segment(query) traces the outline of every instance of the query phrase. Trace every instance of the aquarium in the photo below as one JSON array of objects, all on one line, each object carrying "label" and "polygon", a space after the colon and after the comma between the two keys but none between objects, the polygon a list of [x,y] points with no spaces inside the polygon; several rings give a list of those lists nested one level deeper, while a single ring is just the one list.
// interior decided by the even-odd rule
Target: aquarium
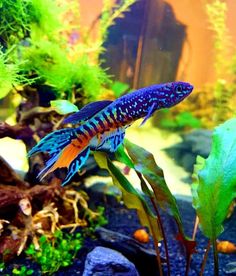
[{"label": "aquarium", "polygon": [[148,0],[3,0],[0,4],[0,258],[0,275],[108,275],[140,276],[205,275],[236,275],[236,175],[236,120],[235,116],[236,88],[236,35],[235,20],[236,2],[232,0],[202,0],[198,1]]}]

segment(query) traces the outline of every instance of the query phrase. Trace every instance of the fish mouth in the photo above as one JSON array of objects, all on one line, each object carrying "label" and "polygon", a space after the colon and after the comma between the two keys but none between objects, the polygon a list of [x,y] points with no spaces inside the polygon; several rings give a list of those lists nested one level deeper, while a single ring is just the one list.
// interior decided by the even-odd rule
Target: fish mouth
[{"label": "fish mouth", "polygon": [[194,87],[193,85],[189,84],[188,88],[191,93]]}]

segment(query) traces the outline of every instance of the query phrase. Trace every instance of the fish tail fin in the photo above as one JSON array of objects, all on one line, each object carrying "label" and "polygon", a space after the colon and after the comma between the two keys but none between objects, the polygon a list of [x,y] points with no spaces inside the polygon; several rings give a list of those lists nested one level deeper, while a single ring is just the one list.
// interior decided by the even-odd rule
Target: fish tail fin
[{"label": "fish tail fin", "polygon": [[67,175],[62,184],[65,185],[72,177],[84,164],[89,156],[90,150],[89,144],[90,140],[85,137],[87,136],[78,135],[78,129],[66,128],[65,129],[57,130],[49,134],[45,137],[35,146],[29,151],[28,155],[29,157],[40,152],[49,152],[50,157],[46,164],[45,168],[40,172],[38,176],[41,179],[58,168],[67,167]]}]

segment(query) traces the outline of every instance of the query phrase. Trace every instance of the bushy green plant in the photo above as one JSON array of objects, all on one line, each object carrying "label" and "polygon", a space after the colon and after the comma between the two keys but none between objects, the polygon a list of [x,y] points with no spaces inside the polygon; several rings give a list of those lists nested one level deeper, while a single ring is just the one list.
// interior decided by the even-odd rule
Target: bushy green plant
[{"label": "bushy green plant", "polygon": [[25,253],[38,263],[41,267],[42,273],[47,273],[52,274],[57,271],[61,267],[65,267],[71,265],[75,256],[80,249],[82,245],[82,238],[80,233],[75,234],[75,235],[63,233],[63,232],[59,230],[55,232],[53,239],[49,239],[45,236],[41,236],[39,240],[40,249],[38,251],[32,243],[29,247],[25,252]]},{"label": "bushy green plant", "polygon": [[213,32],[214,36],[214,47],[215,59],[214,64],[216,72],[216,76],[217,80],[213,86],[213,89],[215,101],[215,114],[214,119],[217,125],[218,124],[223,122],[227,119],[231,117],[234,112],[234,106],[231,105],[232,97],[236,89],[235,81],[236,79],[236,69],[235,49],[232,42],[226,22],[227,20],[227,4],[225,1],[215,0],[210,3],[206,3],[206,10],[208,18],[210,28]]},{"label": "bushy green plant", "polygon": [[107,75],[99,65],[91,63],[86,55],[80,56],[75,61],[70,61],[67,55],[68,53],[56,42],[45,40],[35,40],[31,39],[30,41],[31,47],[21,47],[22,55],[25,61],[22,67],[23,72],[30,72],[37,75],[40,82],[45,82],[47,85],[51,86],[58,98],[67,98],[72,100],[79,96],[87,97],[87,101],[95,99],[101,93],[104,86],[109,83],[109,79]]},{"label": "bushy green plant", "polygon": [[[113,24],[116,18],[122,17],[135,0],[124,0],[118,5],[114,5],[113,1],[109,0],[105,0],[100,21],[97,40],[90,36],[80,27],[80,39],[77,45],[72,47],[68,45],[68,38],[65,34],[70,32],[71,26],[66,23],[63,24],[62,17],[69,16],[66,12],[75,13],[75,11],[71,11],[71,5],[79,8],[79,4],[75,5],[74,1],[68,4],[52,0],[19,0],[15,1],[9,0],[5,0],[0,2],[0,18],[2,23],[0,29],[0,36],[7,48],[14,46],[11,56],[11,61],[13,65],[17,64],[21,66],[19,69],[32,81],[32,76],[35,76],[34,81],[41,84],[45,83],[50,86],[58,98],[65,98],[74,102],[77,97],[85,103],[89,101],[94,100],[104,91],[104,87],[109,87],[111,82],[105,70],[100,67],[100,54],[103,49],[102,46],[107,37],[109,27]],[[5,85],[4,89],[10,91],[11,78]],[[79,9],[76,13],[80,13]],[[7,92],[1,93],[5,95]]]},{"label": "bushy green plant", "polygon": [[18,275],[20,276],[31,275],[35,272],[34,271],[33,269],[27,269],[27,268],[26,266],[22,266],[18,269],[19,268],[14,268],[12,271],[12,275]]},{"label": "bushy green plant", "polygon": [[105,208],[102,206],[98,206],[96,210],[96,213],[98,213],[97,217],[95,218],[92,216],[88,216],[89,227],[86,228],[86,232],[89,233],[94,233],[95,229],[98,227],[106,225],[108,222],[108,221],[104,215]]},{"label": "bushy green plant", "polygon": [[4,46],[9,47],[20,42],[23,39],[29,36],[33,29],[34,35],[38,35],[40,31],[40,33],[51,37],[52,35],[59,34],[59,30],[61,29],[60,16],[62,13],[62,9],[57,5],[56,1],[48,0],[2,0],[0,3],[0,13],[1,21],[0,32],[0,36],[4,44]]},{"label": "bushy green plant", "polygon": [[10,58],[11,50],[7,51],[4,53],[1,47],[0,49],[0,99],[5,97],[11,90],[13,87],[22,84],[30,84],[34,81],[33,80],[26,78],[27,77],[20,73],[20,68],[21,64],[19,62],[15,63],[12,62]]}]

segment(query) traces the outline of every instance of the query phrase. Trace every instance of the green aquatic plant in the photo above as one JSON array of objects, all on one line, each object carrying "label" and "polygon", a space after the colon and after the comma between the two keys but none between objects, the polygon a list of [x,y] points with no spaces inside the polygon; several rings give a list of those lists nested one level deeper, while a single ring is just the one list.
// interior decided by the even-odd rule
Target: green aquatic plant
[{"label": "green aquatic plant", "polygon": [[60,14],[62,14],[62,10],[55,1],[51,0],[2,0],[0,3],[0,15],[1,21],[0,32],[0,36],[3,43],[6,47],[9,47],[20,42],[22,40],[29,36],[33,29],[35,35],[40,33],[47,36],[58,35],[61,28],[60,18]]},{"label": "green aquatic plant", "polygon": [[10,58],[12,48],[9,51],[3,52],[2,48],[0,48],[0,99],[4,98],[8,93],[12,90],[13,86],[17,86],[21,84],[30,84],[34,81],[30,79],[29,79],[24,75],[20,73],[20,63],[13,63]]},{"label": "green aquatic plant", "polygon": [[134,4],[136,0],[123,0],[119,2],[119,4],[114,5],[114,1],[110,0],[103,0],[103,6],[100,23],[101,24],[100,29],[100,38],[101,42],[107,40],[108,30],[111,26],[115,24],[115,20],[118,18],[123,18],[125,12],[129,11],[130,6]]},{"label": "green aquatic plant", "polygon": [[124,14],[129,11],[131,6],[138,0],[122,0],[117,4],[112,0],[103,0],[103,3],[101,15],[99,17],[99,26],[98,28],[96,41],[92,40],[89,36],[91,30],[81,34],[88,51],[93,54],[93,58],[98,61],[100,58],[100,56],[105,49],[104,49],[103,45],[107,38],[109,33],[109,28],[113,25],[118,18],[122,18],[126,15]]},{"label": "green aquatic plant", "polygon": [[97,64],[91,63],[86,55],[80,56],[73,61],[69,60],[67,51],[61,46],[58,43],[42,39],[43,40],[35,39],[30,39],[30,47],[21,47],[22,54],[24,62],[21,69],[25,72],[30,72],[38,77],[40,82],[44,81],[47,85],[51,86],[58,98],[69,98],[71,101],[78,97],[87,97],[87,101],[95,99],[102,91],[104,86],[109,83],[109,78],[103,69]]},{"label": "green aquatic plant", "polygon": [[[201,269],[201,276],[211,243],[213,245],[214,257],[214,275],[218,275],[219,266],[216,245],[216,240],[223,231],[223,225],[229,213],[229,209],[236,197],[236,178],[235,174],[236,166],[236,119],[230,119],[215,129],[213,136],[212,148],[209,157],[205,159],[199,156],[194,169],[194,181],[192,185],[193,206],[199,219],[200,228],[203,233],[210,241],[208,245]],[[143,194],[136,190],[128,180],[104,153],[96,153],[95,156],[99,165],[109,171],[113,179],[114,184],[121,188],[125,204],[129,208],[133,208],[137,209],[141,223],[149,228],[150,232],[153,236],[155,243],[162,239],[166,245],[168,237],[166,236],[159,213],[159,207],[174,218],[179,232],[177,239],[182,243],[185,248],[186,258],[186,276],[190,265],[191,255],[196,252],[195,230],[194,229],[193,240],[189,239],[184,232],[181,216],[175,199],[168,188],[166,184],[163,172],[156,164],[153,155],[142,148],[125,139],[124,148],[120,147],[116,154],[116,159],[135,171],[140,180],[141,188],[143,192],[152,204],[152,210],[149,210],[146,199]],[[165,246],[167,265],[169,262],[167,246]],[[158,265],[162,266],[160,260]],[[155,227],[153,223],[157,223]],[[163,272],[159,271],[160,275]],[[157,248],[157,255],[159,253]]]},{"label": "green aquatic plant", "polygon": [[[169,255],[167,245],[167,240],[160,215],[159,211],[159,207],[172,216],[176,222],[178,229],[178,238],[182,243],[186,251],[187,266],[186,270],[188,270],[191,256],[194,252],[195,248],[195,242],[191,240],[185,235],[179,210],[175,198],[171,193],[165,181],[162,169],[158,167],[152,154],[144,149],[126,140],[125,141],[125,147],[127,154],[121,146],[116,154],[117,160],[123,163],[130,168],[135,170],[136,173],[140,180],[142,191],[142,193],[138,190],[134,188],[128,180],[113,163],[108,159],[104,153],[96,153],[95,156],[99,166],[108,170],[112,177],[113,183],[121,189],[124,202],[127,207],[136,209],[140,220],[143,226],[147,226],[152,234],[158,258],[160,275],[162,275],[162,267],[160,259],[160,253],[158,247],[158,243],[162,238],[164,241],[169,276],[170,274]],[[148,200],[150,200],[152,204],[152,209],[149,208]],[[143,196],[144,193],[146,197]]]},{"label": "green aquatic plant", "polygon": [[218,275],[218,260],[216,246],[216,239],[223,231],[223,223],[227,216],[231,204],[236,197],[236,177],[235,173],[236,169],[236,119],[230,119],[215,129],[213,135],[212,148],[209,157],[205,159],[198,157],[194,173],[195,177],[195,181],[192,186],[193,204],[199,218],[201,229],[204,235],[209,238],[213,245],[215,264],[215,275]]},{"label": "green aquatic plant", "polygon": [[32,243],[25,252],[29,256],[41,266],[42,273],[47,273],[51,275],[57,271],[61,267],[66,267],[72,264],[73,260],[77,253],[80,249],[82,245],[82,238],[80,233],[72,234],[66,234],[59,230],[54,233],[54,238],[49,240],[45,235],[41,236],[39,240],[39,245],[40,247],[38,251]]},{"label": "green aquatic plant", "polygon": [[27,268],[26,266],[22,266],[18,269],[19,268],[14,268],[12,271],[12,275],[18,275],[20,276],[31,275],[35,272],[34,271],[33,269],[27,269]]},{"label": "green aquatic plant", "polygon": [[[114,24],[116,18],[124,17],[124,13],[136,0],[124,0],[118,5],[114,5],[113,1],[108,0],[104,1],[102,10],[97,38],[91,37],[82,28],[77,30],[80,32],[80,38],[76,47],[68,44],[68,35],[72,28],[79,28],[79,26],[71,26],[67,23],[63,23],[63,18],[76,11],[71,11],[71,5],[74,6],[79,9],[79,5],[72,1],[70,5],[52,0],[19,0],[15,1],[9,0],[5,0],[0,2],[0,16],[1,20],[0,35],[1,39],[4,43],[4,47],[8,49],[13,46],[11,54],[12,67],[19,66],[19,70],[32,82],[34,76],[34,84],[44,84],[50,86],[57,98],[61,98],[68,99],[73,102],[78,98],[85,103],[95,99],[110,87],[111,83],[110,78],[104,69],[100,66],[100,54],[107,36],[109,27]],[[6,81],[4,96],[10,91],[12,79]],[[80,14],[79,10],[76,13]]]},{"label": "green aquatic plant", "polygon": [[234,106],[231,106],[232,96],[236,90],[235,79],[236,81],[235,60],[235,49],[232,42],[226,22],[227,18],[227,4],[225,1],[215,0],[210,3],[206,3],[206,10],[208,18],[209,24],[209,28],[213,31],[214,37],[214,46],[215,58],[214,65],[216,72],[216,77],[217,79],[213,87],[215,102],[215,114],[214,119],[217,125],[218,124],[223,122],[227,119],[231,117],[234,112]]},{"label": "green aquatic plant", "polygon": [[15,43],[17,43],[26,36],[29,31],[30,27],[29,25],[30,21],[30,17],[29,11],[30,1],[22,0],[1,0],[0,3],[0,16],[1,20],[0,29],[0,36],[2,41],[5,45],[9,47],[11,45]]},{"label": "green aquatic plant", "polygon": [[105,210],[106,209],[102,206],[98,206],[96,209],[96,217],[95,217],[88,212],[87,213],[85,216],[87,218],[88,222],[88,226],[83,229],[83,235],[93,237],[95,232],[96,228],[106,225],[108,222],[108,221],[104,214]]},{"label": "green aquatic plant", "polygon": [[122,96],[122,94],[128,91],[129,87],[130,86],[126,83],[121,82],[117,81],[115,81],[111,86],[111,90],[113,91],[115,96],[118,97]]}]

